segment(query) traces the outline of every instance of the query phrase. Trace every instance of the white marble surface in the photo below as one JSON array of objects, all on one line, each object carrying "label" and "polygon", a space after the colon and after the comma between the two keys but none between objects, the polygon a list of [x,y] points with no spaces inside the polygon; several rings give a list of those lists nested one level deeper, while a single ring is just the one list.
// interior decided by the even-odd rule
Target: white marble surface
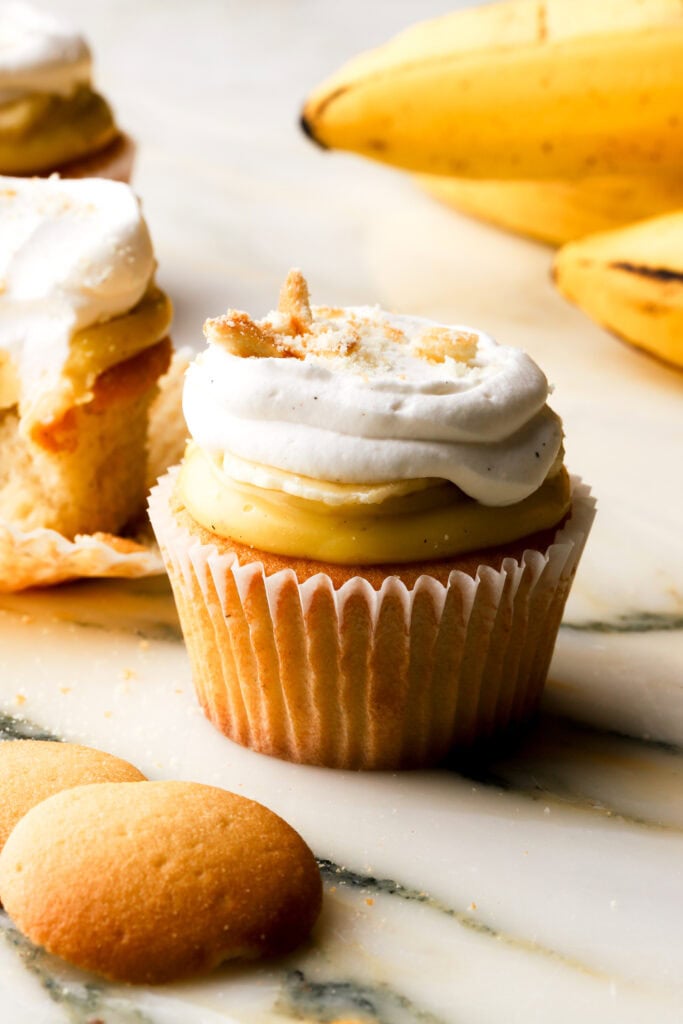
[{"label": "white marble surface", "polygon": [[52,4],[85,28],[96,50],[100,82],[141,147],[136,178],[154,232],[162,281],[176,300],[176,341],[197,344],[202,320],[231,304],[257,312],[270,309],[288,265],[302,266],[318,302],[366,302],[477,325],[533,353],[556,386],[554,404],[566,420],[568,464],[593,484],[600,511],[559,639],[541,721],[526,741],[466,776],[453,772],[359,775],[288,765],[240,749],[216,733],[198,711],[170,594],[164,579],[133,584],[82,583],[47,592],[0,597],[0,723],[10,735],[43,732],[99,746],[129,758],[153,778],[185,778],[217,783],[264,801],[300,829],[324,864],[326,903],[311,944],[284,962],[225,967],[206,980],[151,990],[104,985],[30,949],[0,916],[0,1020],[5,1024],[191,1024],[352,1020],[401,1024],[508,1024],[533,1021],[633,1024],[683,1022],[683,951],[679,924],[683,898],[683,481],[683,377],[614,340],[560,300],[549,282],[550,251],[451,214],[421,195],[406,177],[348,156],[318,152],[298,134],[298,105],[309,87],[347,56],[419,17],[452,8],[450,0],[384,2],[264,0],[253,2],[138,0],[61,0]]}]

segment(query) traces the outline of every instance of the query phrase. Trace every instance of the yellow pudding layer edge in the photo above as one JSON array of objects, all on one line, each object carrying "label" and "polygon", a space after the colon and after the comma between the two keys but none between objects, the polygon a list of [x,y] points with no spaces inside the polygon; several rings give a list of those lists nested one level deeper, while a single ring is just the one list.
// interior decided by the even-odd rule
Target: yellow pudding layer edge
[{"label": "yellow pudding layer edge", "polygon": [[6,175],[27,175],[49,171],[79,158],[93,154],[110,144],[119,134],[110,107],[104,98],[86,86],[81,86],[70,96],[38,94],[22,98],[0,106],[0,173]]},{"label": "yellow pudding layer edge", "polygon": [[524,501],[505,507],[483,506],[464,495],[456,486],[446,482],[392,498],[372,506],[360,503],[334,506],[233,480],[220,469],[219,462],[194,445],[188,446],[178,480],[178,494],[191,516],[209,532],[270,553],[342,564],[380,564],[390,562],[404,563],[455,556],[504,544],[558,524],[571,507],[570,479],[563,466]]},{"label": "yellow pudding layer edge", "polygon": [[160,340],[167,334],[172,318],[172,305],[167,295],[155,285],[151,285],[139,303],[129,312],[121,316],[85,327],[73,335],[70,344],[70,355],[63,374],[70,380],[76,395],[87,391],[102,372],[119,363],[131,358]]},{"label": "yellow pudding layer edge", "polygon": [[[97,377],[106,370],[133,357],[156,343],[166,336],[172,319],[172,305],[167,295],[153,283],[138,304],[126,314],[83,328],[75,333],[70,342],[70,354],[63,371],[62,386],[59,391],[48,393],[30,410],[31,420],[45,421],[52,419],[68,407],[88,400]],[[0,411],[20,403],[20,383],[17,369],[7,353],[0,350]]]}]

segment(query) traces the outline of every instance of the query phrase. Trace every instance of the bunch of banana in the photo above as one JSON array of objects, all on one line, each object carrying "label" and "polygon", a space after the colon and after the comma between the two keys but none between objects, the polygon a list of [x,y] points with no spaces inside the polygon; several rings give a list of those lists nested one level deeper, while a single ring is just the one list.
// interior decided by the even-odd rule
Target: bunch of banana
[{"label": "bunch of banana", "polygon": [[683,208],[683,167],[680,177],[593,177],[575,181],[483,181],[432,175],[417,175],[416,180],[433,197],[458,210],[522,235],[553,245],[560,245],[590,234],[619,227],[648,217]]},{"label": "bunch of banana", "polygon": [[623,338],[673,364],[683,368],[683,211],[639,222],[621,229],[597,234],[567,245],[556,255],[554,266],[554,278],[561,293],[579,306],[591,317]]},{"label": "bunch of banana", "polygon": [[469,178],[532,180],[570,180],[593,175],[655,175],[683,167],[683,4],[677,0],[511,0],[458,12],[413,26],[380,48],[357,57],[316,90],[305,105],[302,122],[307,133],[323,146],[345,149],[417,172]]},{"label": "bunch of banana", "polygon": [[589,314],[625,338],[671,362],[683,366],[683,212],[623,227],[635,221],[683,208],[683,0],[508,0],[465,10],[413,26],[379,48],[358,56],[312,93],[303,110],[302,127],[322,147],[346,149],[409,170],[428,191],[450,205],[515,231],[555,244],[570,243],[558,254],[555,270],[558,288]]}]

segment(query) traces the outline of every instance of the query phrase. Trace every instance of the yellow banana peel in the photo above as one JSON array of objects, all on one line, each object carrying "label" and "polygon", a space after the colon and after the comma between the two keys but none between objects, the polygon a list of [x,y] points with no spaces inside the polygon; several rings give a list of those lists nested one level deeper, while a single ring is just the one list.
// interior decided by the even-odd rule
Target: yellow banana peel
[{"label": "yellow banana peel", "polygon": [[553,272],[558,290],[597,322],[633,344],[676,366],[683,368],[683,211],[646,220],[617,230],[600,233],[566,245],[556,255]]},{"label": "yellow banana peel", "polygon": [[451,178],[435,175],[416,175],[414,180],[433,197],[455,209],[511,231],[553,245],[560,245],[587,235],[618,227],[676,209],[683,209],[683,168],[680,178],[602,177],[573,181],[484,181]]},{"label": "yellow banana peel", "polygon": [[312,93],[301,117],[304,130],[324,147],[345,149],[417,172],[484,179],[552,180],[611,175],[654,176],[666,170],[674,176],[683,164],[683,4],[677,0],[512,0],[458,12],[412,27],[378,49],[360,55]]}]

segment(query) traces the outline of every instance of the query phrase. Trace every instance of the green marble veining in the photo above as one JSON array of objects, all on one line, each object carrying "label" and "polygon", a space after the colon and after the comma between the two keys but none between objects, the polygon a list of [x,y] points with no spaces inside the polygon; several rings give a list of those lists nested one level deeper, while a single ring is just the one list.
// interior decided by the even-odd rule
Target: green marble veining
[{"label": "green marble veining", "polygon": [[[281,993],[274,1007],[275,1011],[294,1020],[313,1020],[322,1024],[346,1018],[370,1024],[445,1024],[444,1019],[418,1007],[410,1000],[386,984],[369,985],[348,980],[319,981],[310,979],[300,970],[291,970],[286,976]],[[447,1024],[457,1024],[451,1019]]]},{"label": "green marble veining", "polygon": [[616,616],[609,620],[588,620],[584,622],[563,621],[561,628],[570,630],[600,634],[664,632],[683,630],[683,615],[654,613],[634,611]]},{"label": "green marble veining", "polygon": [[575,971],[594,977],[602,977],[601,973],[588,965],[529,939],[500,931],[475,918],[466,911],[453,908],[433,896],[429,892],[408,887],[393,879],[364,875],[326,859],[318,859],[318,864],[323,878],[329,886],[343,886],[360,890],[364,893],[395,897],[408,902],[423,904],[457,922],[461,927],[517,950],[535,954],[554,961]]},{"label": "green marble veining", "polygon": [[0,916],[0,927],[7,944],[15,950],[21,963],[38,981],[52,1003],[58,1005],[62,1013],[62,1019],[69,1024],[96,1024],[96,1020],[103,1024],[155,1024],[153,1019],[126,1000],[108,997],[105,985],[91,981],[78,981],[61,979],[58,974],[62,965],[48,954],[34,945],[17,930],[3,912]]},{"label": "green marble veining", "polygon": [[[499,756],[458,766],[461,773],[484,787],[494,787],[533,801],[560,805],[580,811],[588,811],[622,824],[679,833],[683,831],[683,799],[675,800],[677,790],[683,792],[683,749],[674,745],[606,730],[598,730],[569,719],[541,716],[520,743],[511,745]],[[657,771],[660,782],[655,791],[661,793],[661,801],[650,801],[638,814],[626,805],[626,801],[632,800],[634,785],[645,781],[651,771]],[[611,782],[609,797],[596,795],[600,790],[593,780],[603,781],[609,771]]]},{"label": "green marble veining", "polygon": [[25,739],[59,741],[59,737],[37,725],[19,716],[12,716],[0,711],[0,741],[6,740]]}]

